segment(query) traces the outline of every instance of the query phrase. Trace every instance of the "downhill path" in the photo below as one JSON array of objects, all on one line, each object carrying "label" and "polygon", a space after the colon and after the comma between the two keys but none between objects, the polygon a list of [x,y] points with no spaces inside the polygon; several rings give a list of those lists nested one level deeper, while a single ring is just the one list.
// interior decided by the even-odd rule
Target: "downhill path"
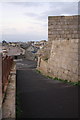
[{"label": "downhill path", "polygon": [[23,61],[17,61],[17,93],[19,93],[19,99],[21,104],[20,104],[22,111],[21,119],[22,118],[77,118],[78,116],[78,93],[79,89],[78,86],[73,86],[66,83],[61,82],[56,80],[53,80],[44,76],[39,73],[37,73],[35,69],[36,65],[37,64],[33,61],[25,60],[21,60]]}]

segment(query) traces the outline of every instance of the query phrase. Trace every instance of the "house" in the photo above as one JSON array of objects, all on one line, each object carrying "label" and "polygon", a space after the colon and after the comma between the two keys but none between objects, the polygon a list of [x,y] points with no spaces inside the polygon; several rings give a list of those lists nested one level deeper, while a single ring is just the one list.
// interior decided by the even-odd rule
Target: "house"
[{"label": "house", "polygon": [[36,54],[38,50],[38,48],[34,46],[31,45],[27,47],[25,51],[25,55],[26,59],[33,60],[36,58]]}]

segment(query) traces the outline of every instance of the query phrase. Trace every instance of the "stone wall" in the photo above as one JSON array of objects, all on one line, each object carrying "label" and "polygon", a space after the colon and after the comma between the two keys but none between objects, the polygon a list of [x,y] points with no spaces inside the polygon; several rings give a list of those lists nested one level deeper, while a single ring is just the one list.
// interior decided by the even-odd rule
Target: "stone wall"
[{"label": "stone wall", "polygon": [[57,77],[65,80],[74,81],[72,82],[78,81],[78,39],[74,40],[76,39],[65,40],[67,39],[63,40],[54,41],[52,42],[52,46],[50,58],[48,61],[48,72],[49,72],[55,77]]},{"label": "stone wall", "polygon": [[[78,37],[79,37],[79,43],[78,43],[78,60],[79,62],[78,62],[78,75],[79,75],[79,81],[80,81],[80,17],[78,18],[78,31],[79,31],[79,34]],[[80,2],[79,2],[79,6],[80,6]],[[80,8],[80,7],[79,8]],[[80,12],[80,11],[79,12]]]},{"label": "stone wall", "polygon": [[2,56],[0,52],[0,120],[1,120],[2,116]]},{"label": "stone wall", "polygon": [[67,39],[78,39],[78,32],[79,34],[78,29],[78,20],[79,16],[49,16],[48,19],[48,39],[52,41],[53,40],[59,40],[62,39],[60,40]]},{"label": "stone wall", "polygon": [[38,57],[38,67],[37,65],[38,70],[42,71],[44,73],[42,74],[48,75],[48,63],[42,59],[43,58]]},{"label": "stone wall", "polygon": [[[67,80],[75,82],[79,80],[80,80],[80,49],[79,33],[79,29],[78,24],[79,26],[79,20],[80,16],[76,16],[78,15],[74,16],[49,16],[48,19],[48,43],[51,43],[51,48],[49,58],[46,63],[44,63],[45,65],[47,62],[47,70],[46,70],[44,66],[42,70],[42,65],[39,66],[39,69],[41,69],[41,71],[45,73],[44,71],[47,71],[47,76],[48,75],[55,77],[60,78],[64,80]],[[44,64],[43,63],[43,60],[42,62],[41,60],[40,64]]]}]

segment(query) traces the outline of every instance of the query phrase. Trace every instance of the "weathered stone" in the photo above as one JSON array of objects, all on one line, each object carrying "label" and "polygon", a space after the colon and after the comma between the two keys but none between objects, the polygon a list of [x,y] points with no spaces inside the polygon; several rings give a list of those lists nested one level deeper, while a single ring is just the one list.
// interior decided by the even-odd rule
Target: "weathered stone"
[{"label": "weathered stone", "polygon": [[[79,80],[78,79],[80,80],[80,76],[79,71],[80,73],[80,67],[78,67],[78,65],[80,66],[80,44],[79,35],[78,20],[80,16],[49,16],[48,19],[49,20],[48,23],[48,45],[45,47],[47,47],[47,53],[48,51],[48,46],[50,43],[49,49],[47,65],[46,62],[44,60],[45,60],[45,56],[44,59],[41,57],[43,59],[42,63],[40,63],[41,67],[39,68],[45,73],[50,75],[54,77],[54,76],[59,78],[60,77],[62,79],[67,79],[67,80],[75,82]],[[42,53],[45,54],[46,54],[46,50],[45,52]]]},{"label": "weathered stone", "polygon": [[0,52],[0,120],[2,119],[2,57]]},{"label": "weathered stone", "polygon": [[16,91],[16,80],[15,82],[16,78],[16,73],[15,75],[16,71],[16,66],[15,63],[12,69],[12,73],[14,74],[10,74],[10,82],[9,82],[6,94],[5,101],[3,103],[2,116],[3,119],[15,119],[16,117],[16,112],[15,109],[16,111],[15,106],[15,97],[16,93],[15,95]]}]

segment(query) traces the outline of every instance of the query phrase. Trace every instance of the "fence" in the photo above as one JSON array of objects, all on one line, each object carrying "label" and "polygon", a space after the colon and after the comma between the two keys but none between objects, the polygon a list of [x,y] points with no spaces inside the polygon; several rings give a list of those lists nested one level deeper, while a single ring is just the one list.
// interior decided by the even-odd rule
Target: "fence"
[{"label": "fence", "polygon": [[4,93],[6,90],[6,88],[8,84],[9,80],[8,79],[11,69],[13,62],[13,58],[9,56],[4,57],[6,58],[2,58],[2,92]]}]

